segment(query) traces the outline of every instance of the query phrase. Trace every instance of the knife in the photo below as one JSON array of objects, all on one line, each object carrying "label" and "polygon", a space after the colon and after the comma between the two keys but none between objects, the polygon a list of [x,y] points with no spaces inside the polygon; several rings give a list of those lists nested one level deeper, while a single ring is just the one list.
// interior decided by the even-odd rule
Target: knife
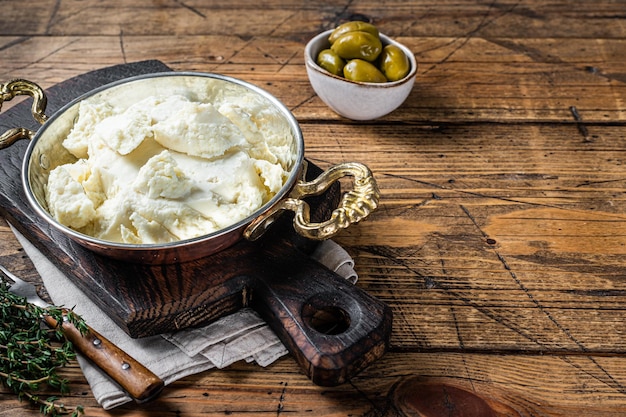
[{"label": "knife", "polygon": [[[157,397],[164,387],[164,382],[159,377],[118,347],[90,327],[83,335],[69,320],[65,320],[59,325],[58,321],[49,315],[45,315],[41,318],[51,328],[60,328],[65,336],[73,345],[75,349],[97,366],[119,385],[138,403],[144,403]],[[30,303],[45,308],[51,306],[38,296],[34,285],[19,278],[7,270],[4,266],[0,265],[0,278],[10,285],[9,291],[16,295],[23,297]]]}]

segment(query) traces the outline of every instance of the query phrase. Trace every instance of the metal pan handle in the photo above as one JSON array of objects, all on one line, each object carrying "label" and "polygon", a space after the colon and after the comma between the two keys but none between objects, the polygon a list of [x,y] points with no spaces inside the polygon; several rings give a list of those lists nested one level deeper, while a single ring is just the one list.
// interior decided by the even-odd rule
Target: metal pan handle
[{"label": "metal pan handle", "polygon": [[[265,213],[254,220],[244,231],[244,237],[253,241],[260,237],[274,220],[286,209],[294,212],[294,229],[301,235],[309,239],[320,240],[328,239],[343,229],[366,218],[373,211],[377,208],[380,196],[380,192],[372,173],[365,165],[355,162],[348,162],[333,166],[321,174],[315,179],[309,182],[301,181],[295,185],[289,197],[281,201]],[[343,195],[338,207],[331,213],[330,218],[322,222],[315,223],[310,221],[310,206],[301,198],[323,194],[334,182],[348,176],[354,177],[354,188]],[[303,179],[306,172],[306,164],[303,170]]]},{"label": "metal pan handle", "polygon": [[[36,121],[42,124],[46,122],[47,116],[44,114],[47,103],[47,99],[41,87],[31,81],[20,79],[16,79],[4,84],[0,84],[0,110],[4,101],[9,101],[20,95],[30,95],[33,99],[33,103],[31,108],[31,112]],[[11,145],[16,141],[20,139],[32,139],[34,132],[28,129],[21,127],[17,127],[9,130],[0,135],[0,149],[3,149]]]}]

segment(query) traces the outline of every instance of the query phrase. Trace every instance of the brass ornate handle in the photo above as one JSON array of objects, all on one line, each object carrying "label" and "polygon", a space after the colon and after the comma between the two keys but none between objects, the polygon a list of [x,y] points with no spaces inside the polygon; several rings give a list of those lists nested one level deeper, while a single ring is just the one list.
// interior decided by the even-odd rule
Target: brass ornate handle
[{"label": "brass ornate handle", "polygon": [[[350,162],[333,166],[312,181],[296,183],[290,197],[281,201],[268,211],[253,221],[244,232],[244,237],[250,240],[255,240],[261,236],[272,222],[285,210],[292,210],[295,214],[293,222],[295,230],[301,235],[310,239],[319,240],[328,239],[341,230],[364,219],[377,208],[380,196],[380,192],[371,171],[365,165],[354,162]],[[321,194],[335,182],[346,176],[354,176],[354,185],[353,189],[344,194],[338,208],[333,211],[328,220],[317,223],[310,222],[310,206],[300,198]],[[306,172],[306,166],[303,172],[303,179]]]},{"label": "brass ornate handle", "polygon": [[[9,101],[19,95],[30,95],[33,99],[33,103],[31,108],[31,112],[36,121],[42,124],[47,120],[47,116],[44,114],[47,103],[47,100],[42,88],[32,82],[21,79],[16,79],[4,84],[0,84],[0,110],[4,101]],[[17,140],[26,138],[30,139],[34,136],[34,132],[26,128],[18,127],[9,130],[0,135],[0,150],[12,145]]]}]

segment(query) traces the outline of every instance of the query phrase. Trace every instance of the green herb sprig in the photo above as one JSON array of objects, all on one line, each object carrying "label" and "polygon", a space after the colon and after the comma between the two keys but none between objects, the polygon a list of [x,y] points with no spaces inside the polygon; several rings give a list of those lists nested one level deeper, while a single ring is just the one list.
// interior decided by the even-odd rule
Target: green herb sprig
[{"label": "green herb sprig", "polygon": [[[56,319],[58,323],[62,323],[64,312],[61,308],[56,307],[42,308],[27,302],[25,298],[12,294],[7,283],[0,279],[0,315],[3,319],[0,323],[0,382],[17,394],[20,400],[25,399],[39,406],[41,414],[52,417],[67,415],[74,417],[84,414],[82,406],[66,407],[57,396],[42,398],[35,392],[46,386],[61,394],[69,393],[68,381],[58,375],[57,370],[66,365],[76,357],[72,344],[64,337],[60,328],[51,329],[41,325],[41,317],[46,314]],[[64,313],[70,321],[83,333],[88,329],[81,317],[69,310]]]}]

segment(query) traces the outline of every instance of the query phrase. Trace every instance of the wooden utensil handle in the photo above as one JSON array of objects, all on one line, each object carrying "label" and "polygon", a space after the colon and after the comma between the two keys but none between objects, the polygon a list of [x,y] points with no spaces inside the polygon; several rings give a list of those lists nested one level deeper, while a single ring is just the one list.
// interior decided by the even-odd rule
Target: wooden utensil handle
[{"label": "wooden utensil handle", "polygon": [[251,305],[268,323],[296,359],[303,370],[314,383],[323,386],[334,386],[345,382],[361,370],[383,355],[387,348],[392,322],[392,313],[387,305],[298,251],[289,251],[289,258],[279,254],[258,261],[267,263],[259,268],[259,279],[252,290]]},{"label": "wooden utensil handle", "polygon": [[[64,321],[60,326],[66,338],[74,345],[75,349],[86,357],[108,375],[127,392],[136,402],[141,403],[148,401],[156,397],[164,387],[164,382],[156,375],[107,339],[89,327],[87,333],[83,334],[69,321]],[[44,316],[44,320],[48,326],[54,328],[58,327],[58,321],[50,316]]]}]

